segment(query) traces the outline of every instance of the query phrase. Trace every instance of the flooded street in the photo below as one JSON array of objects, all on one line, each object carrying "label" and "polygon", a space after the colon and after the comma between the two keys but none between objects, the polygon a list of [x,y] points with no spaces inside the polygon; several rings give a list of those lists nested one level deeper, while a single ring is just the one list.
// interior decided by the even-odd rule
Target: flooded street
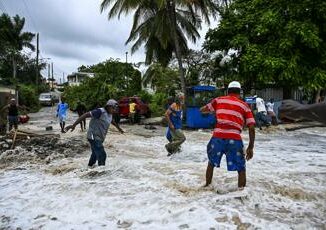
[{"label": "flooded street", "polygon": [[[12,157],[16,152],[0,154],[0,164],[10,159],[6,166],[0,168],[0,229],[184,229],[326,229],[326,128],[315,128],[286,132],[280,127],[270,131],[257,131],[254,158],[247,163],[247,189],[243,192],[232,192],[237,186],[237,172],[227,172],[224,157],[220,169],[215,169],[213,184],[210,188],[203,188],[207,162],[206,147],[211,135],[209,131],[184,131],[187,138],[180,153],[169,158],[163,146],[166,142],[163,126],[149,131],[140,125],[131,126],[122,124],[122,128],[127,132],[122,136],[112,126],[105,142],[105,146],[108,157],[106,166],[89,169],[87,165],[91,149],[87,146],[86,133],[80,132],[78,126],[73,133],[61,134],[59,143],[65,143],[70,152],[66,154],[63,148],[54,156],[46,161],[35,161],[36,152],[28,151],[31,157],[23,161],[19,160],[22,154]],[[45,130],[46,126],[53,125],[55,133],[59,133],[59,125],[50,108],[43,108],[41,112],[31,115],[31,123],[20,127],[25,130]],[[71,113],[67,124],[71,124],[77,115]],[[243,133],[245,146],[248,142],[248,132]],[[223,192],[217,195],[216,190]]]}]

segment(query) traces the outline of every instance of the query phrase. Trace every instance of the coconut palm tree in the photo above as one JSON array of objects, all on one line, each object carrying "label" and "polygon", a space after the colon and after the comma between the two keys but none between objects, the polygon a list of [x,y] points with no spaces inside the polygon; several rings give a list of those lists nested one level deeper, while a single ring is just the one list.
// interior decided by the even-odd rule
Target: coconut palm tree
[{"label": "coconut palm tree", "polygon": [[[16,79],[17,65],[16,60],[19,56],[19,52],[22,51],[24,47],[31,49],[33,52],[35,49],[34,45],[30,42],[34,39],[35,34],[28,32],[22,32],[25,24],[25,18],[21,18],[18,14],[11,19],[9,15],[3,13],[0,17],[0,33],[3,46],[1,50],[2,50],[12,59],[13,73],[13,79]],[[18,95],[16,89],[16,99],[18,102]],[[8,58],[7,56],[6,54],[6,58]]]},{"label": "coconut palm tree", "polygon": [[3,13],[0,17],[0,21],[1,27],[0,31],[2,39],[3,40],[5,41],[7,47],[11,50],[16,52],[21,51],[24,47],[28,48],[33,51],[35,50],[35,47],[31,42],[35,36],[36,35],[30,32],[24,32],[22,31],[24,27],[25,23],[25,18],[21,18],[18,14],[11,19],[9,15]]},{"label": "coconut palm tree", "polygon": [[134,17],[133,26],[131,30],[130,35],[126,43],[135,41],[132,48],[132,52],[135,52],[141,45],[145,45],[146,55],[146,63],[150,64],[154,59],[166,66],[172,57],[174,52],[178,60],[179,71],[182,91],[185,93],[186,89],[185,82],[185,76],[182,61],[182,56],[186,54],[188,49],[187,43],[187,39],[195,42],[200,36],[197,30],[201,28],[202,17],[208,24],[210,15],[214,17],[217,9],[214,1],[210,0],[103,0],[101,6],[101,12],[110,7],[108,15],[109,19],[116,16],[120,18],[121,14],[127,14],[134,11]]}]

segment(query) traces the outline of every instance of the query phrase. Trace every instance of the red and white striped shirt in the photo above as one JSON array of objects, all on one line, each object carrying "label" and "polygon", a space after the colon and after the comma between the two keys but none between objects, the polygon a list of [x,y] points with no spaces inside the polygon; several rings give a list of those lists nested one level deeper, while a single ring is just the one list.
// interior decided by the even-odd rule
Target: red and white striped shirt
[{"label": "red and white striped shirt", "polygon": [[229,96],[224,96],[213,99],[210,103],[205,106],[210,112],[215,112],[217,121],[213,134],[214,137],[225,139],[230,139],[241,140],[241,134],[244,124],[248,126],[255,125],[255,121],[253,115],[249,106],[234,95],[227,95]]}]

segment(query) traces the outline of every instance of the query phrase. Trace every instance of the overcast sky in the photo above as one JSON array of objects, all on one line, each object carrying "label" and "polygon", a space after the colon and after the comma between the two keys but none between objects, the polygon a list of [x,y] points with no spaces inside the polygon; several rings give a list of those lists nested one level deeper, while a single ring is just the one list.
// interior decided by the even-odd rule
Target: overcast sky
[{"label": "overcast sky", "polygon": [[[78,66],[96,64],[110,58],[118,58],[125,62],[126,56],[125,54],[128,50],[128,62],[139,62],[144,61],[144,51],[142,48],[131,56],[130,53],[130,45],[125,46],[125,42],[128,37],[132,23],[132,15],[123,16],[119,19],[107,20],[107,11],[100,14],[100,4],[101,0],[0,0],[0,11],[5,12],[12,16],[16,14],[25,17],[26,21],[24,30],[29,31],[34,33],[39,32],[40,36],[40,55],[45,61],[54,63],[54,74],[57,79],[62,78],[63,72],[66,75],[77,71]],[[197,44],[189,44],[191,48],[200,49],[202,41],[209,26],[204,25],[201,32],[202,38]],[[43,71],[43,75],[47,75],[47,71]],[[31,55],[35,56],[35,52]],[[36,45],[36,38],[34,42]],[[50,60],[45,58],[51,58]]]}]

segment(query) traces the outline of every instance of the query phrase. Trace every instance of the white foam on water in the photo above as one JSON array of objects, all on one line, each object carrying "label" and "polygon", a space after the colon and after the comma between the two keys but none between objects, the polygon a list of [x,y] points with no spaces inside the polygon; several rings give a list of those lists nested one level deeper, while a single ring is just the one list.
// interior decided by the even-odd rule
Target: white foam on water
[{"label": "white foam on water", "polygon": [[[231,193],[237,188],[237,172],[226,172],[225,158],[222,160],[221,169],[215,169],[213,185],[203,189],[207,162],[206,147],[211,135],[207,132],[185,131],[187,141],[183,144],[182,151],[170,157],[166,156],[164,135],[150,138],[132,135],[109,134],[105,144],[108,155],[106,167],[86,168],[89,156],[88,150],[81,157],[55,160],[48,165],[16,165],[21,170],[6,169],[0,170],[0,226],[13,228],[74,229],[214,229],[256,229],[294,229],[325,228],[326,192],[326,153],[325,129],[318,129],[310,131],[280,132],[271,134],[257,133],[254,158],[247,163],[247,182],[246,195]],[[222,190],[227,194],[217,194],[215,190]],[[249,142],[245,134],[245,143]]]}]

